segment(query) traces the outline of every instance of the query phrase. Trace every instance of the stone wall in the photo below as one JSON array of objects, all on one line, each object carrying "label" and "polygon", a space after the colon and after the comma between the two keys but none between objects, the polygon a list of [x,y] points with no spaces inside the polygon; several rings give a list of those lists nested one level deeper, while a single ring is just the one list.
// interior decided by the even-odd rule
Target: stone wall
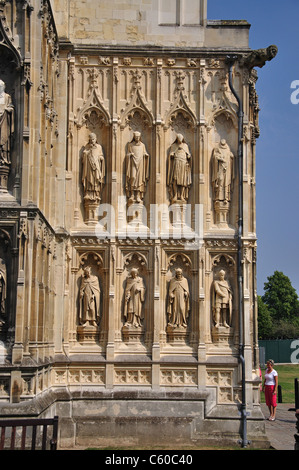
[{"label": "stone wall", "polygon": [[[1,53],[12,58],[13,68],[1,67],[1,75],[13,104],[16,118],[9,150],[11,161],[0,165],[1,245],[2,300],[1,325],[0,404],[4,414],[9,414],[12,401],[16,415],[59,413],[61,420],[61,442],[65,445],[88,441],[93,435],[92,421],[101,424],[102,432],[94,440],[101,443],[108,428],[114,442],[121,442],[123,424],[130,434],[133,428],[152,444],[156,436],[155,425],[180,427],[179,435],[184,442],[221,438],[236,441],[240,432],[239,411],[245,390],[249,429],[263,442],[263,427],[259,405],[258,374],[257,315],[255,283],[256,238],[255,227],[255,141],[259,134],[255,68],[275,56],[275,49],[249,51],[247,22],[207,21],[206,2],[193,0],[191,17],[186,2],[148,1],[113,2],[111,6],[103,2],[48,0],[19,3],[13,0],[1,3],[1,31],[6,45],[0,44]],[[239,357],[241,341],[245,360],[246,385],[242,386]],[[242,188],[242,240],[239,236],[239,190]],[[173,400],[172,412],[163,413],[167,400]],[[195,406],[198,412],[193,420],[189,415]],[[240,157],[240,129],[242,136],[242,167]],[[237,283],[240,268],[243,288]],[[240,125],[240,101],[244,108]]]},{"label": "stone wall", "polygon": [[248,37],[249,25],[245,20],[235,21],[207,20],[207,0],[132,0],[128,1],[114,0],[111,4],[100,1],[96,2],[89,0],[78,2],[70,2],[66,0],[52,0],[54,15],[59,36],[63,39],[69,40],[74,44],[88,45],[101,44],[109,46],[124,44],[130,46],[149,45],[153,46],[182,48],[215,47],[229,49],[248,49]]}]

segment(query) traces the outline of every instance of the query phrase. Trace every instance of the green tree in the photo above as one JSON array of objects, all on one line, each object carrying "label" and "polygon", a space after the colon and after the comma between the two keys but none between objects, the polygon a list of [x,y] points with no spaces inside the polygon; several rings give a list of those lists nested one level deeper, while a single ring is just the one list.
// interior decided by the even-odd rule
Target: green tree
[{"label": "green tree", "polygon": [[263,302],[265,303],[270,313],[272,320],[278,321],[279,320],[285,320],[291,322],[297,322],[299,307],[299,302],[297,293],[288,277],[281,272],[275,271],[273,275],[268,277],[268,281],[264,285],[264,294],[262,297]]},{"label": "green tree", "polygon": [[281,321],[278,321],[273,325],[271,335],[271,339],[287,339],[298,338],[299,336],[299,328],[296,324],[289,321],[283,320],[279,320]]},{"label": "green tree", "polygon": [[265,339],[271,337],[272,333],[272,325],[273,327],[271,316],[269,311],[266,305],[263,301],[261,296],[258,296],[258,335],[259,339]]}]

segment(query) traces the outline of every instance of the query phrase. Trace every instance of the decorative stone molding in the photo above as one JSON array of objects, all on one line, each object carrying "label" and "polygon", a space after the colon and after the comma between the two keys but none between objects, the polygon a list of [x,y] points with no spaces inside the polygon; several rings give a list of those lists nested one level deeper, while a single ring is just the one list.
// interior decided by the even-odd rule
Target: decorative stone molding
[{"label": "decorative stone molding", "polygon": [[227,369],[223,369],[207,369],[207,387],[216,387],[217,391],[217,401],[219,404],[230,403],[234,403],[239,402],[239,391],[238,387],[234,387],[234,383],[233,376],[234,371]]},{"label": "decorative stone molding", "polygon": [[160,373],[161,379],[161,385],[166,386],[197,386],[198,381],[197,374],[197,369],[186,369],[172,368],[166,369],[168,368],[162,368]]},{"label": "decorative stone molding", "polygon": [[151,385],[151,369],[141,368],[142,369],[136,368],[125,368],[115,367],[114,374],[114,385]]},{"label": "decorative stone molding", "polygon": [[67,369],[63,369],[55,368],[54,373],[54,385],[64,385],[68,384],[75,385],[104,385],[105,381],[105,368],[97,367],[87,367],[85,368],[71,367]]}]

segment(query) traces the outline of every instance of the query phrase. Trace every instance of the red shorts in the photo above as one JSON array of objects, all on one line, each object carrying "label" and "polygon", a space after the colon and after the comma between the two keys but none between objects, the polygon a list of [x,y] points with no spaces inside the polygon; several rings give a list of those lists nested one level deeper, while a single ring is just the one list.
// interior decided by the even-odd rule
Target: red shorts
[{"label": "red shorts", "polygon": [[275,407],[277,406],[276,397],[278,395],[274,394],[273,394],[275,387],[274,385],[265,385],[265,396],[266,404],[269,408],[269,406]]}]

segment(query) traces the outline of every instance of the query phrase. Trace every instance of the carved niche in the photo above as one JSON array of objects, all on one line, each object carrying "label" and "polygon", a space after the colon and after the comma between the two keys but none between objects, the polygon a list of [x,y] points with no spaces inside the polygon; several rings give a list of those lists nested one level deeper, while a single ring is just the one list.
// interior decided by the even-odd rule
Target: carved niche
[{"label": "carved niche", "polygon": [[146,323],[146,314],[147,310],[146,305],[146,294],[147,289],[146,285],[147,277],[147,258],[143,253],[139,252],[125,254],[124,263],[123,301],[122,315],[123,319],[122,335],[125,343],[139,343],[143,341],[145,331],[147,326]]},{"label": "carved niche", "polygon": [[[74,121],[78,132],[78,140],[81,144],[81,148],[79,151],[79,172],[83,197],[84,215],[84,222],[88,225],[96,225],[99,219],[97,210],[103,198],[103,193],[105,189],[106,177],[109,173],[107,166],[109,159],[104,152],[109,153],[109,139],[111,119],[109,113],[104,104],[103,99],[99,90],[99,78],[102,72],[97,68],[82,68],[78,71],[84,76],[84,81],[89,83],[86,93],[86,98],[74,117]],[[70,144],[72,140],[72,133],[70,133]]]},{"label": "carved niche", "polygon": [[170,256],[168,264],[168,273],[167,278],[169,279],[167,292],[166,307],[166,321],[167,325],[166,330],[168,342],[172,344],[181,345],[185,344],[188,338],[188,326],[191,309],[191,294],[189,286],[191,263],[190,257],[182,253],[175,253]]},{"label": "carved niche", "polygon": [[228,215],[230,207],[233,184],[235,175],[234,174],[234,156],[230,148],[225,139],[221,139],[220,143],[214,147],[212,154],[212,159],[211,163],[212,169],[212,173],[211,177],[213,194],[214,208],[216,215],[216,224],[227,224],[228,220]]},{"label": "carved niche", "polygon": [[82,174],[81,179],[83,188],[84,198],[85,220],[86,224],[96,224],[98,219],[96,212],[97,209],[101,200],[103,186],[105,181],[105,172],[106,174],[105,161],[102,146],[97,141],[96,133],[90,133],[88,142],[84,147],[82,153]]},{"label": "carved niche", "polygon": [[83,343],[92,344],[98,341],[100,323],[102,315],[102,306],[103,304],[102,293],[100,285],[100,276],[103,265],[103,259],[98,253],[92,252],[88,252],[80,255],[80,274],[78,280],[78,325],[77,330],[79,342]]},{"label": "carved niche", "polygon": [[21,75],[23,75],[23,80],[22,85],[29,83],[26,77],[28,74],[28,65],[25,60],[23,67],[21,58],[19,52],[14,45],[15,25],[9,24],[10,14],[7,2],[1,2],[0,7],[0,195],[5,198],[9,196],[8,191],[8,179],[11,173],[15,172],[15,168],[12,168],[12,155],[16,133],[16,125],[14,105],[15,99],[20,90],[21,80]]},{"label": "carved niche", "polygon": [[[169,107],[165,111],[163,122],[164,124],[165,140],[168,150],[165,156],[166,162],[166,186],[170,205],[169,218],[173,228],[181,229],[186,223],[186,205],[191,201],[190,191],[192,190],[193,176],[193,161],[192,154],[195,150],[195,138],[198,121],[189,101],[190,95],[188,77],[188,73],[184,70],[168,70],[164,71],[170,82],[174,81],[170,91],[172,100]],[[168,66],[172,65],[168,61]]]},{"label": "carved niche", "polygon": [[12,304],[11,290],[13,285],[12,270],[12,256],[11,252],[12,244],[12,240],[11,236],[7,230],[3,228],[0,228],[0,343],[3,342],[9,343],[9,338],[8,336],[9,328],[13,323],[13,319],[11,318]]},{"label": "carved niche", "polygon": [[133,134],[133,139],[128,143],[127,147],[125,167],[125,189],[129,204],[138,204],[143,203],[144,195],[146,190],[146,186],[149,179],[149,155],[144,144],[141,139],[141,133],[136,130]]},{"label": "carved niche", "polygon": [[192,157],[187,143],[186,143],[183,134],[177,134],[175,142],[170,147],[168,158],[167,173],[167,183],[169,194],[171,204],[178,203],[184,204],[188,202],[189,191],[192,181]]},{"label": "carved niche", "polygon": [[231,143],[237,141],[236,129],[237,124],[235,119],[235,115],[232,108],[227,105],[227,98],[223,104],[224,108],[221,106],[214,114],[211,123],[214,129],[214,133],[210,163],[210,180],[214,213],[214,220],[216,225],[222,228],[229,228],[230,222],[233,205],[233,193],[236,176],[236,159]]},{"label": "carved niche", "polygon": [[[127,143],[124,152],[123,165],[121,169],[123,176],[123,187],[127,205],[127,211],[126,215],[128,223],[136,224],[147,225],[147,220],[143,220],[144,210],[150,200],[151,195],[148,189],[150,184],[151,170],[151,157],[153,149],[152,130],[154,119],[151,109],[150,103],[146,97],[145,87],[146,79],[150,80],[150,71],[135,69],[123,69],[122,73],[127,79],[125,88],[130,96],[121,111],[120,128],[123,134],[121,140]],[[132,64],[127,61],[123,64],[128,66]]]},{"label": "carved niche", "polygon": [[233,320],[235,297],[236,293],[234,289],[232,279],[235,279],[235,261],[231,255],[225,254],[219,254],[214,257],[212,262],[213,268],[213,281],[211,287],[212,326],[212,336],[213,342],[219,346],[227,346],[231,341],[233,337]]}]

